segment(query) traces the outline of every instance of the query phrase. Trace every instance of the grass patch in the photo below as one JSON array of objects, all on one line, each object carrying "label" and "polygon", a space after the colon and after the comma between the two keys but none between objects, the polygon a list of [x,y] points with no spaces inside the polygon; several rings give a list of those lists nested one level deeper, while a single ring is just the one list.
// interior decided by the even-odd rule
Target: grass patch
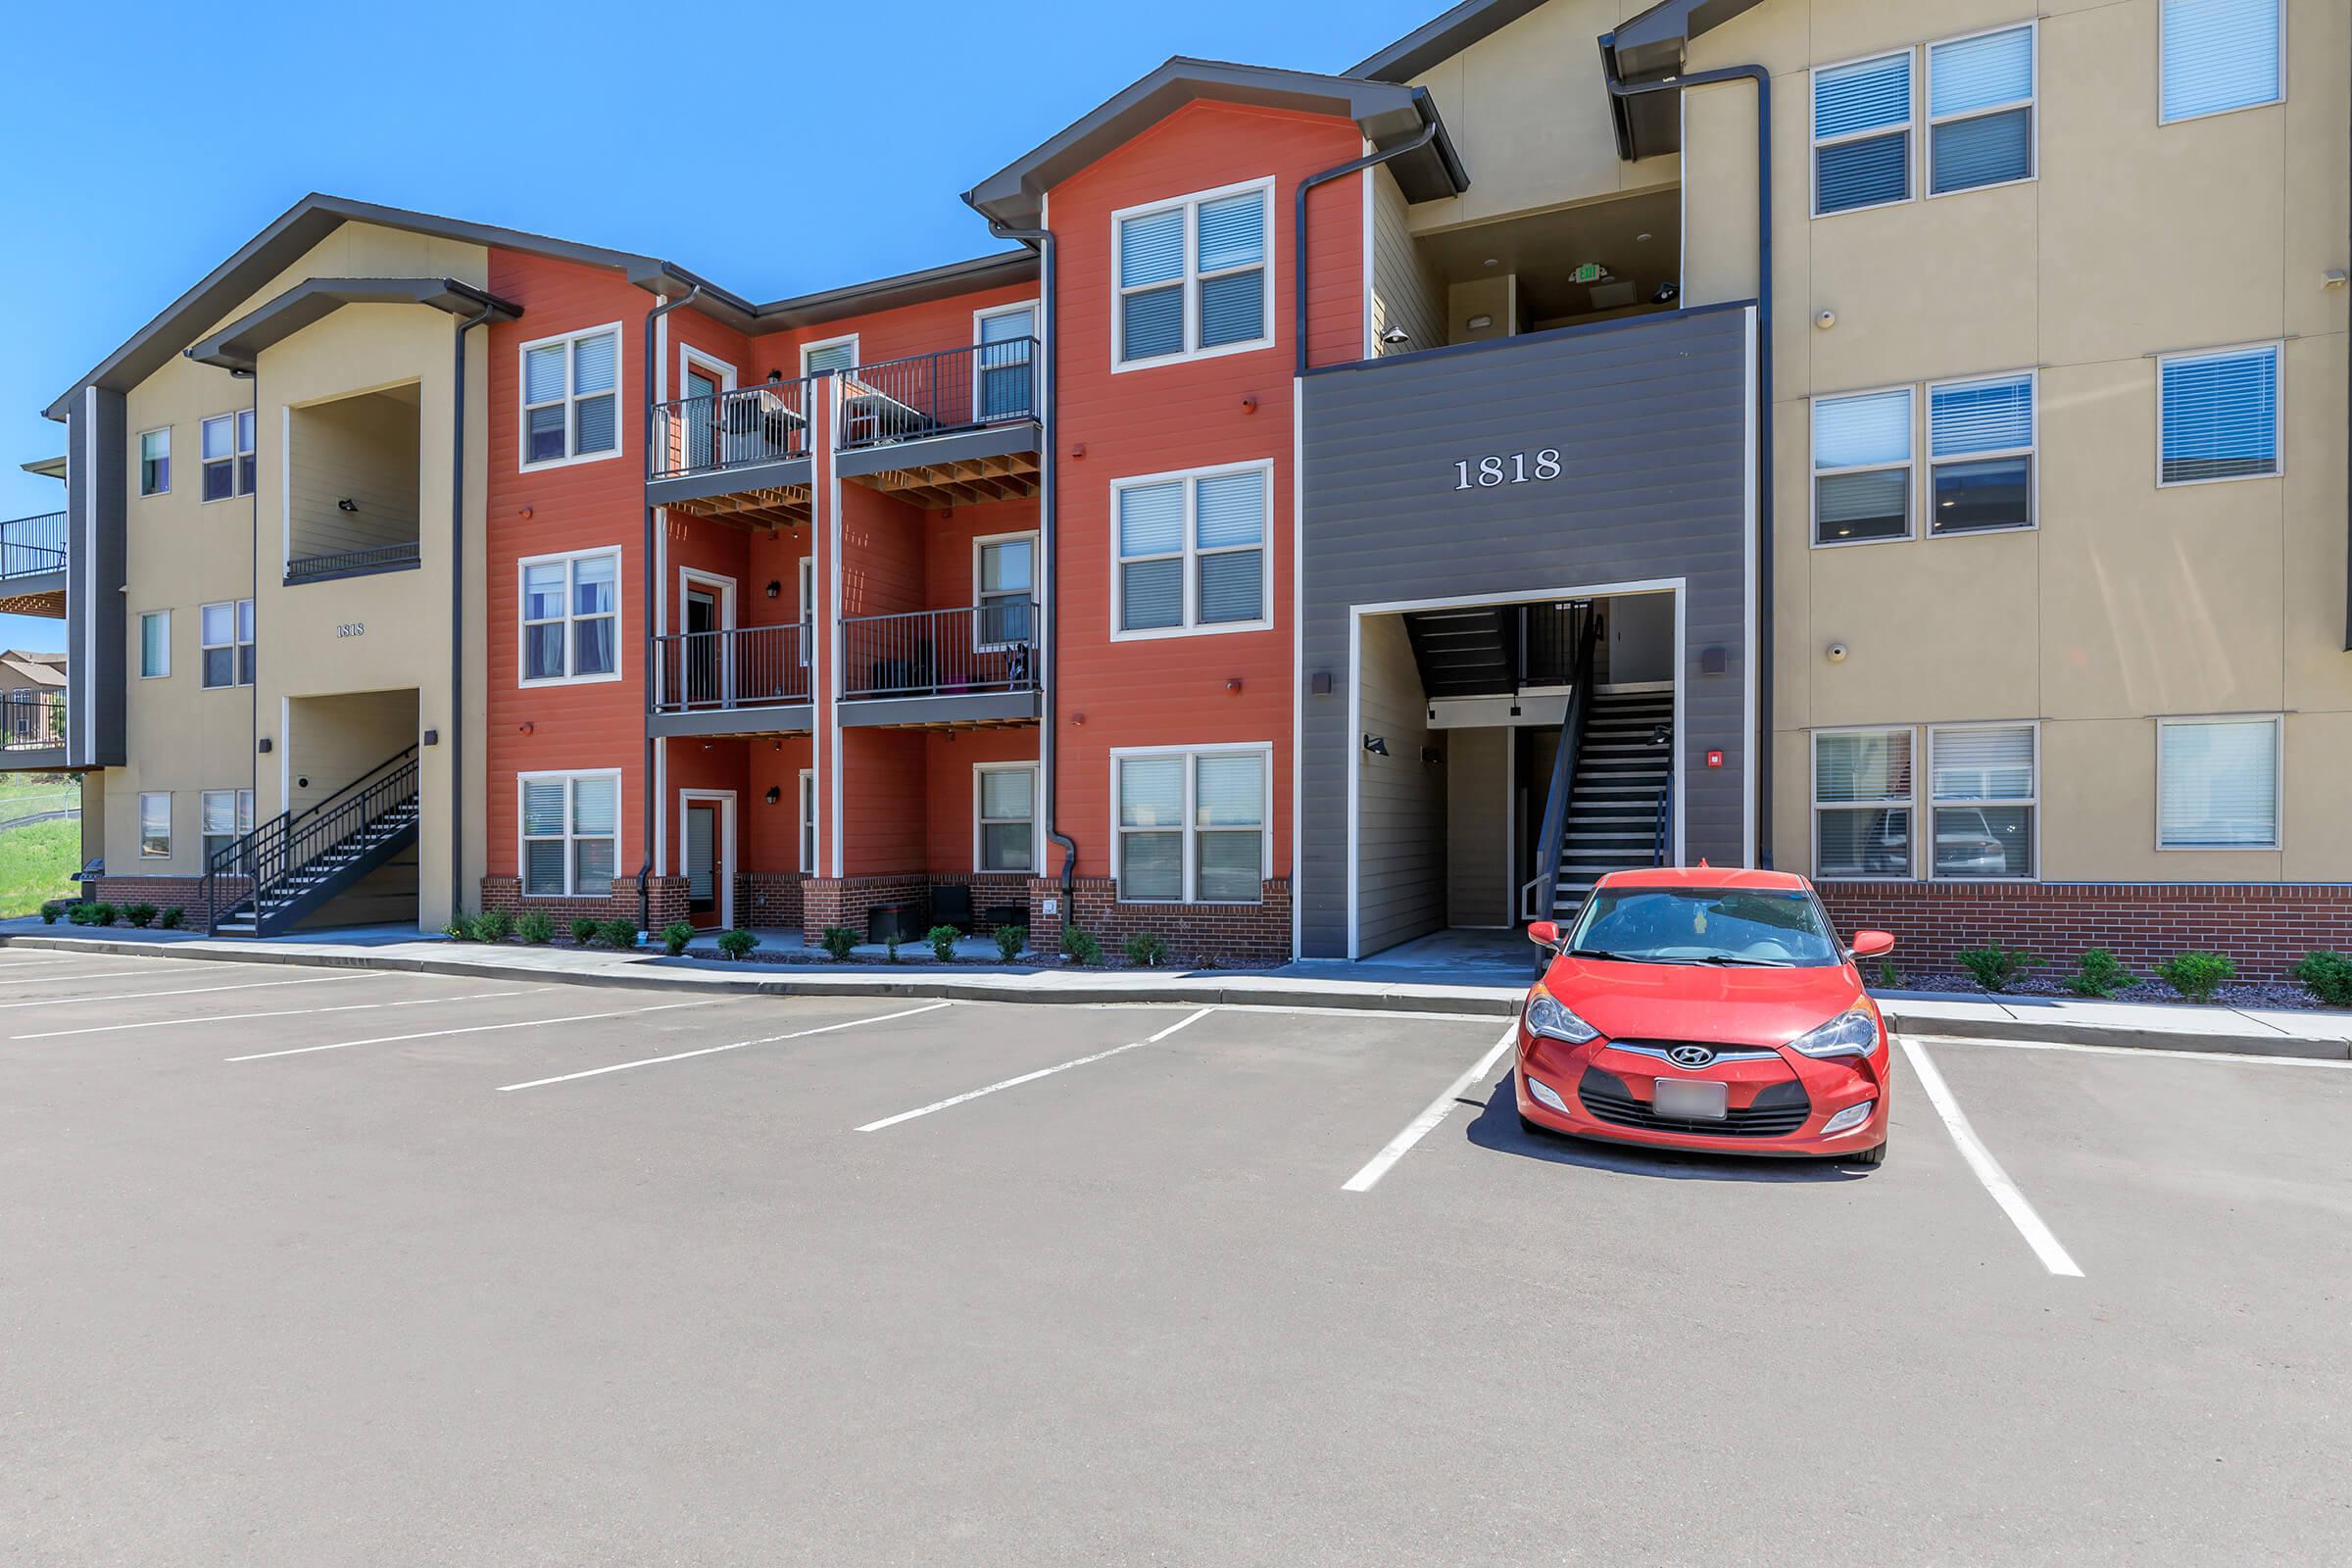
[{"label": "grass patch", "polygon": [[9,830],[0,836],[0,918],[35,914],[44,901],[74,896],[77,890],[69,878],[80,865],[81,824],[77,819],[60,819]]}]

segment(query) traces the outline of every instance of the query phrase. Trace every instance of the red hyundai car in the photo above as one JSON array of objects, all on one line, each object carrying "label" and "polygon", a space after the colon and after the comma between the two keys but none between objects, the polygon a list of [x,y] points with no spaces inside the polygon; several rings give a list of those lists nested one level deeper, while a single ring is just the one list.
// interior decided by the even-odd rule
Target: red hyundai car
[{"label": "red hyundai car", "polygon": [[1888,952],[1894,940],[1885,932],[1858,931],[1850,946],[1840,942],[1809,881],[1789,873],[1702,866],[1626,871],[1602,876],[1565,934],[1551,921],[1534,923],[1529,937],[1554,954],[1522,1010],[1515,1076],[1522,1124],[1591,1139],[1721,1152],[1828,1156],[1867,1165],[1883,1162],[1888,1138],[1889,1042],[1881,1014],[1863,988],[1854,960]]}]

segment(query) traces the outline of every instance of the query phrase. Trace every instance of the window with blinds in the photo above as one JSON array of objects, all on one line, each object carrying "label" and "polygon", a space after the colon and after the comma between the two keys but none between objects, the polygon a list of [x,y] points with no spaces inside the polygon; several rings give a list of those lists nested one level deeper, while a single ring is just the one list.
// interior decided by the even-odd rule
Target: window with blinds
[{"label": "window with blinds", "polygon": [[829,342],[807,345],[802,350],[802,374],[838,373],[855,368],[858,364],[859,348],[858,335]]},{"label": "window with blinds", "polygon": [[618,551],[601,551],[550,558],[528,558],[521,562],[520,682],[524,685],[618,678]]},{"label": "window with blinds", "polygon": [[816,873],[818,825],[816,777],[813,770],[803,770],[800,775],[798,835],[799,845],[799,868],[803,873],[812,875]]},{"label": "window with blinds", "polygon": [[2279,847],[2279,767],[2281,725],[2278,717],[2159,721],[2158,842],[2166,850],[2233,849],[2273,850]]},{"label": "window with blinds", "polygon": [[2028,24],[1929,45],[1927,63],[1929,192],[1940,194],[2031,179],[2034,174],[2035,25]]},{"label": "window with blinds", "polygon": [[581,774],[538,774],[519,777],[522,894],[532,897],[609,897],[618,858],[618,772]]},{"label": "window with blinds", "polygon": [[1930,532],[1943,534],[2031,526],[2034,523],[2034,449],[2036,441],[2034,373],[2030,372],[1935,384],[1928,387],[1928,433],[1931,470]]},{"label": "window with blinds", "polygon": [[140,628],[140,674],[142,678],[164,678],[171,674],[171,611],[142,612],[139,618]]},{"label": "window with blinds", "polygon": [[529,467],[618,455],[617,384],[620,333],[615,325],[522,346],[522,467]]},{"label": "window with blinds", "polygon": [[1266,864],[1268,751],[1261,749],[1112,754],[1116,777],[1119,898],[1125,902],[1261,903]]},{"label": "window with blinds", "polygon": [[1031,763],[1013,765],[982,764],[975,768],[976,844],[975,870],[981,872],[1025,872],[1037,869],[1036,826],[1037,766]]},{"label": "window with blinds", "polygon": [[1908,200],[1911,196],[1912,51],[1906,51],[1812,72],[1815,196],[1814,213],[1817,217]]},{"label": "window with blinds", "polygon": [[1913,873],[1914,731],[1906,727],[1815,733],[1814,742],[1815,876],[1827,878],[1859,879],[1909,878]]},{"label": "window with blinds", "polygon": [[978,617],[976,642],[982,649],[1002,648],[1031,642],[1035,636],[1035,534],[975,541],[975,576]]},{"label": "window with blinds", "polygon": [[1269,622],[1265,563],[1270,500],[1270,466],[1250,466],[1114,484],[1115,544],[1119,579],[1113,632],[1117,636],[1255,628]]},{"label": "window with blinds", "polygon": [[2035,813],[2037,803],[2037,732],[2029,724],[1932,728],[1929,732],[1930,784],[1933,874],[1941,879],[2032,879],[2035,874]]},{"label": "window with blinds", "polygon": [[2160,122],[2172,122],[2279,102],[2284,98],[2282,0],[2162,0],[2160,11]]},{"label": "window with blinds", "polygon": [[2281,430],[2279,348],[2275,344],[2258,348],[2171,356],[2160,360],[2160,483],[2167,485],[2278,475],[2280,471]]},{"label": "window with blinds", "polygon": [[234,844],[241,837],[254,831],[254,792],[249,789],[200,791],[200,826],[204,862],[209,867],[214,857]]},{"label": "window with blinds", "polygon": [[1829,545],[1903,538],[1909,536],[1913,456],[1913,389],[1905,388],[1813,400],[1815,543]]},{"label": "window with blinds", "polygon": [[1176,360],[1207,353],[1260,346],[1271,341],[1270,180],[1238,190],[1204,194],[1116,218],[1116,285],[1114,305],[1114,368]]}]

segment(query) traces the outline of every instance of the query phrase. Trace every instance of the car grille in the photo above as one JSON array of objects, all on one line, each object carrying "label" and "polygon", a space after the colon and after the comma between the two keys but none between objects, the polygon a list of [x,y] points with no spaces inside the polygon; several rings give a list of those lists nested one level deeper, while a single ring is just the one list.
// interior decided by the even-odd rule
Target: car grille
[{"label": "car grille", "polygon": [[1595,1068],[1588,1068],[1578,1087],[1578,1095],[1588,1112],[1600,1121],[1644,1130],[1723,1137],[1781,1137],[1795,1133],[1809,1117],[1811,1106],[1802,1085],[1795,1080],[1770,1085],[1759,1091],[1751,1105],[1731,1107],[1724,1121],[1662,1117],[1655,1114],[1649,1102],[1634,1098],[1624,1080]]}]

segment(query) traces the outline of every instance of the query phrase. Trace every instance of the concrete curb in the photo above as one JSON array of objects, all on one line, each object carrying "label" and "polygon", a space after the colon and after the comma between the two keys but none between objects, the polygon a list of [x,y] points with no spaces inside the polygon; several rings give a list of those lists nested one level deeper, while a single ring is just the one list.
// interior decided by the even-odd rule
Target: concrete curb
[{"label": "concrete curb", "polygon": [[1339,991],[1239,975],[1228,981],[1167,980],[1024,988],[945,979],[868,977],[833,972],[803,979],[769,975],[738,978],[702,969],[655,969],[643,958],[607,970],[540,969],[532,966],[368,952],[227,951],[179,943],[43,938],[0,935],[0,947],[218,961],[370,969],[465,978],[630,989],[683,989],[724,996],[908,998],[1049,1004],[1149,1004],[1302,1006],[1340,1011],[1426,1012],[1506,1017],[1517,1012],[1522,993],[1515,990],[1436,995],[1370,988]]},{"label": "concrete curb", "polygon": [[2161,1052],[2198,1052],[2244,1055],[2331,1060],[2352,1059],[2352,1041],[2240,1034],[2206,1034],[2076,1022],[1984,1018],[1956,1019],[1935,1015],[1904,1014],[1900,1001],[1881,1001],[1881,1011],[1896,1032],[1915,1036],[1971,1039],[2035,1041]]}]

